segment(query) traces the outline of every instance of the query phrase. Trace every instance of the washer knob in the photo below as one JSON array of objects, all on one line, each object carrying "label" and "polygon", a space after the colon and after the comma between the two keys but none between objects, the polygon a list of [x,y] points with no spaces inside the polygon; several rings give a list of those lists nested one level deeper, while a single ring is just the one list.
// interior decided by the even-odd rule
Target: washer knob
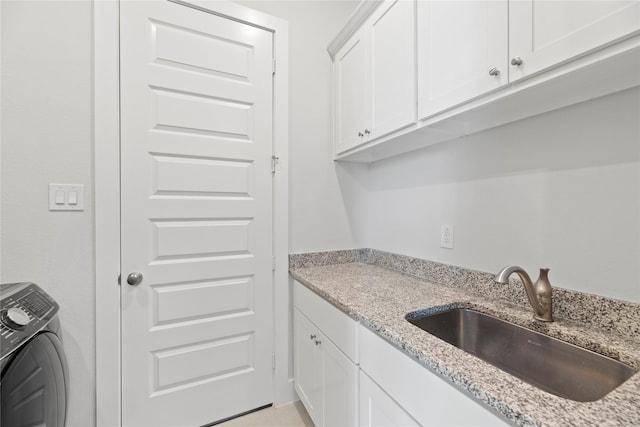
[{"label": "washer knob", "polygon": [[4,324],[13,329],[20,330],[24,329],[29,323],[30,319],[28,315],[25,311],[21,309],[16,307],[12,307],[7,310],[2,312],[1,320]]}]

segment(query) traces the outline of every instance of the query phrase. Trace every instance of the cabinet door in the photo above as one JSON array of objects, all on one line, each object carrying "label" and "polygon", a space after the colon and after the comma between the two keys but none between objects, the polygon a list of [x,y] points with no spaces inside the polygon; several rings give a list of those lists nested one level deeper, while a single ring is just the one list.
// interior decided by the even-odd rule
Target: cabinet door
[{"label": "cabinet door", "polygon": [[368,122],[368,111],[370,107],[370,94],[368,90],[368,70],[366,69],[367,41],[364,36],[366,32],[362,29],[354,34],[336,55],[334,64],[335,70],[336,110],[335,114],[336,118],[335,152],[339,154],[364,142],[364,132]]},{"label": "cabinet door", "polygon": [[316,342],[322,339],[312,323],[298,310],[294,308],[294,355],[295,389],[311,418],[316,426],[323,426],[322,413],[323,399],[322,368],[322,354],[320,348]]},{"label": "cabinet door", "polygon": [[510,81],[515,80],[570,59],[639,30],[640,26],[640,2],[636,0],[595,0],[587,1],[565,0],[552,1],[546,0],[518,0],[509,2],[509,59],[519,57],[523,61],[520,66],[510,65]]},{"label": "cabinet door", "polygon": [[508,425],[497,414],[483,406],[442,378],[431,372],[416,361],[368,329],[360,325],[359,329],[360,367],[376,384],[409,414],[423,426],[446,427],[444,426],[459,427],[465,426],[474,427],[486,426],[495,427]]},{"label": "cabinet door", "polygon": [[328,427],[355,427],[357,424],[357,397],[358,367],[352,362],[329,340],[323,337],[320,345],[322,349],[323,359],[324,389],[324,425]]},{"label": "cabinet door", "polygon": [[417,5],[418,99],[418,117],[423,119],[508,83],[508,68],[507,64],[508,52],[508,0],[466,1],[419,0]]},{"label": "cabinet door", "polygon": [[370,19],[370,24],[365,26],[370,32],[371,54],[369,67],[371,74],[370,88],[372,104],[368,129],[371,133],[368,138],[374,139],[407,126],[415,122],[416,110],[416,85],[415,40],[415,1],[401,0],[387,0],[376,10]]},{"label": "cabinet door", "polygon": [[408,414],[389,396],[381,389],[362,371],[360,371],[360,401],[359,405],[360,417],[360,421],[359,425],[362,427],[397,427],[417,426],[421,425]]}]

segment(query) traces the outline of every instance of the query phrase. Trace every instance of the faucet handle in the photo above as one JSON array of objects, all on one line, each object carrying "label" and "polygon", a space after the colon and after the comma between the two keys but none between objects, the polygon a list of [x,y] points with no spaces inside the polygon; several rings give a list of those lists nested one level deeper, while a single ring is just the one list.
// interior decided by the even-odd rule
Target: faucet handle
[{"label": "faucet handle", "polygon": [[549,268],[540,268],[540,273],[538,278],[534,286],[535,291],[539,298],[548,298],[550,302],[552,294],[552,288],[550,283],[548,277]]},{"label": "faucet handle", "polygon": [[545,310],[545,314],[537,318],[544,321],[553,321],[552,312],[552,287],[549,281],[548,276],[549,268],[540,268],[540,273],[538,278],[534,286],[534,290],[538,300],[542,306]]}]

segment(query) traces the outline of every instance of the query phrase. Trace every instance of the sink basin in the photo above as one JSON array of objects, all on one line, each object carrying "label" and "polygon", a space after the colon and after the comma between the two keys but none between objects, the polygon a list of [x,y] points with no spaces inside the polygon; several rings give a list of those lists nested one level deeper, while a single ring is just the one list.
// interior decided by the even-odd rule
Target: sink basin
[{"label": "sink basin", "polygon": [[479,312],[464,308],[457,308],[431,314],[424,314],[420,311],[407,314],[406,319],[421,329],[545,391],[564,398],[582,402],[596,401],[603,397],[636,373],[634,369],[620,362],[593,352]]}]

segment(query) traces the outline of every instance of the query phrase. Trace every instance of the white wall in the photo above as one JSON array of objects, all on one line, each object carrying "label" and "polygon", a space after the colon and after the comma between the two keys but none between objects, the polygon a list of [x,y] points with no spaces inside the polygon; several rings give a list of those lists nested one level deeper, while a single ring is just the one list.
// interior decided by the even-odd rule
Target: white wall
[{"label": "white wall", "polygon": [[[549,266],[551,285],[640,303],[640,89],[636,88],[453,141],[375,163],[370,167],[369,204],[369,226],[366,239],[360,245],[495,273],[506,264],[521,264],[535,279],[538,267]],[[454,250],[439,248],[440,224],[454,224]]]},{"label": "white wall", "polygon": [[289,252],[295,253],[358,247],[365,231],[364,212],[366,205],[366,166],[334,163],[332,159],[332,61],[325,48],[346,21],[357,5],[357,1],[306,1],[236,1],[241,4],[287,20],[290,26],[290,168],[289,229],[290,243]]},{"label": "white wall", "polygon": [[[2,56],[1,205],[1,282],[35,281],[59,302],[63,339],[70,370],[70,399],[69,426],[87,427],[94,424],[94,313],[93,236],[91,202],[92,173],[91,86],[92,4],[85,1],[3,1],[1,5]],[[48,212],[48,183],[72,183],[85,185],[86,208],[84,212]]]}]

